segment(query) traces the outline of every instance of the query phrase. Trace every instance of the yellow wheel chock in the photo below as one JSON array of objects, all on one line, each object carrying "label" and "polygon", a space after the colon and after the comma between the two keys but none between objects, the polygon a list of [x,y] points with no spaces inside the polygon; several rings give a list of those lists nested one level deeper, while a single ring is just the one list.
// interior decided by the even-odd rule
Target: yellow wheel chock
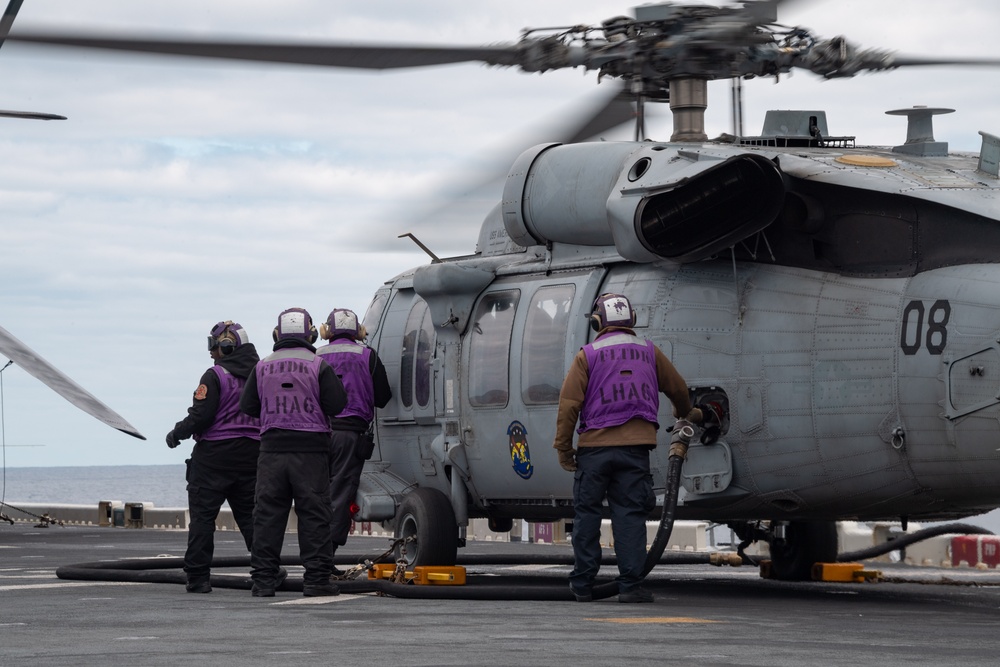
[{"label": "yellow wheel chock", "polygon": [[[417,566],[411,571],[405,571],[405,580],[420,585],[464,585],[466,581],[466,571],[464,567],[458,566]],[[372,580],[385,579],[391,579],[396,569],[395,564],[389,563],[374,564],[368,571],[368,579]]]}]

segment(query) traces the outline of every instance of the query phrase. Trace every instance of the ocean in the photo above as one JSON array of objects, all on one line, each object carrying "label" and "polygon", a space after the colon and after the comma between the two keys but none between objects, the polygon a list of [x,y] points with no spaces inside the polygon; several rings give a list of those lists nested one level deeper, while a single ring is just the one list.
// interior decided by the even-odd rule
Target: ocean
[{"label": "ocean", "polygon": [[15,505],[19,503],[88,504],[96,505],[103,500],[119,500],[126,503],[131,502],[151,503],[156,507],[188,507],[184,464],[159,465],[84,466],[74,467],[9,467],[4,470],[0,482],[0,500]]}]

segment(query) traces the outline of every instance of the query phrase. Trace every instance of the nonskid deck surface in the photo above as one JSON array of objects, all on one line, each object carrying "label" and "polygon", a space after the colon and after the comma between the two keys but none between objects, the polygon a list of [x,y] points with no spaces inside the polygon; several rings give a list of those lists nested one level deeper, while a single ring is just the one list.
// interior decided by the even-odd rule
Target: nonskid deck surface
[{"label": "nonskid deck surface", "polygon": [[[991,664],[1000,645],[995,629],[1000,607],[1000,572],[993,570],[919,568],[873,563],[891,581],[874,584],[783,583],[761,580],[755,569],[702,566],[659,566],[646,582],[657,598],[653,604],[618,604],[616,597],[591,603],[400,599],[369,594],[307,599],[297,592],[279,591],[275,598],[252,598],[246,589],[218,588],[208,595],[187,594],[181,585],[63,580],[54,576],[57,568],[71,564],[127,558],[184,555],[185,531],[0,525],[0,664],[62,665],[311,664],[333,660],[338,664],[477,665],[543,664],[552,666],[674,660],[691,665],[861,665],[876,659],[885,664]],[[474,543],[461,553],[524,555],[524,565],[469,565],[469,577],[514,585],[528,577],[535,584],[565,585],[568,565],[531,565],[531,557],[570,552],[563,545]],[[353,537],[337,555],[376,556],[388,547],[386,538]],[[247,556],[238,532],[218,532],[216,556]],[[285,554],[297,554],[295,534],[286,535]],[[301,567],[290,567],[290,577],[301,577]],[[614,568],[604,566],[601,573],[613,577]]]}]

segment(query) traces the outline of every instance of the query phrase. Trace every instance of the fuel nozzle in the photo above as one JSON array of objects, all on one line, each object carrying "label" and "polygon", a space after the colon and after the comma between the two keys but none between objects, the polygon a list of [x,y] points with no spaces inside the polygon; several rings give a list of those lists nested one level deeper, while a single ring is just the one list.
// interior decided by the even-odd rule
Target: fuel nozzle
[{"label": "fuel nozzle", "polygon": [[689,442],[694,437],[695,433],[694,425],[685,419],[679,419],[673,425],[669,452],[667,457],[677,456],[682,459],[686,458]]}]

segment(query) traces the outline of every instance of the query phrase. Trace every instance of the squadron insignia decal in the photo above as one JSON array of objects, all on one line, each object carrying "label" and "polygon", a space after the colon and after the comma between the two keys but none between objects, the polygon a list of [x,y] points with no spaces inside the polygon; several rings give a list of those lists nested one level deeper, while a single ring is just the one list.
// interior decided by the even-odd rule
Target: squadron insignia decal
[{"label": "squadron insignia decal", "polygon": [[509,447],[513,470],[523,479],[529,479],[533,473],[533,467],[531,463],[529,449],[526,436],[527,432],[523,424],[515,420],[508,427],[507,433],[509,437]]}]

